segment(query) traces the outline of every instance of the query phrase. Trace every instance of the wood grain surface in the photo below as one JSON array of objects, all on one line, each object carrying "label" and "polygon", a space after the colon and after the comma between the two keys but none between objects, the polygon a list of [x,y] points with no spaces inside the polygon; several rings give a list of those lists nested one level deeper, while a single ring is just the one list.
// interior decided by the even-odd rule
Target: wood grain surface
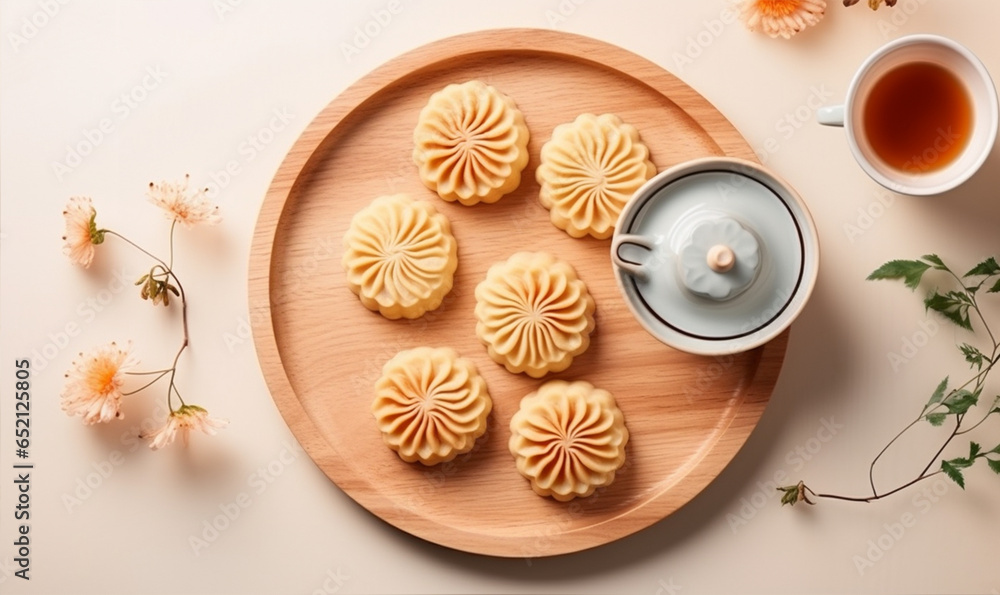
[{"label": "wood grain surface", "polygon": [[[530,557],[568,553],[608,543],[653,524],[689,501],[723,470],[755,426],[769,399],[785,354],[788,333],[752,352],[715,358],[688,355],[666,347],[647,334],[631,316],[613,279],[608,240],[574,239],[553,226],[540,203],[534,175],[540,149],[554,127],[584,113],[615,113],[638,128],[659,171],[697,156],[724,155],[755,159],[745,140],[711,104],[671,74],[641,57],[593,39],[551,31],[526,29],[478,32],[438,41],[388,62],[357,82],[329,104],[306,129],[281,165],[265,198],[255,232],[249,271],[253,333],[263,374],[285,421],[317,465],[343,490],[367,510],[404,531],[450,548],[495,556]],[[491,360],[475,335],[474,290],[490,265],[520,250],[548,250],[573,264],[595,298],[597,324],[591,346],[567,371],[546,378],[585,379],[615,394],[631,434],[626,464],[613,484],[590,497],[563,504],[535,495],[516,469],[508,450],[509,422],[521,399],[543,381],[511,374]],[[492,205],[463,206],[444,202],[420,183],[411,156],[417,114],[432,94],[448,83],[480,78],[513,98],[524,113],[531,134],[529,163],[519,189]],[[403,192],[430,202],[450,219],[460,248],[454,288],[440,308],[415,321],[391,321],[365,309],[347,287],[341,263],[342,238],[353,215],[379,195]],[[383,444],[370,411],[374,385],[383,364],[399,350],[423,345],[452,347],[476,363],[495,402],[487,433],[467,455],[433,468],[403,462]]]}]

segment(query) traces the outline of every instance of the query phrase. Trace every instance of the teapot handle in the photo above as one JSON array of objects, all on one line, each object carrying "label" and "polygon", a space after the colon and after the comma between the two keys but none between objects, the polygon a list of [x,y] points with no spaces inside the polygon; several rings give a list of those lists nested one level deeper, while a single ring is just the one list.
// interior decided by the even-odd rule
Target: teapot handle
[{"label": "teapot handle", "polygon": [[628,260],[621,256],[620,249],[623,245],[630,244],[644,249],[651,252],[655,250],[655,245],[651,240],[644,236],[632,234],[616,234],[612,242],[611,255],[612,263],[626,273],[640,280],[647,280],[648,276],[643,263],[635,262]]}]

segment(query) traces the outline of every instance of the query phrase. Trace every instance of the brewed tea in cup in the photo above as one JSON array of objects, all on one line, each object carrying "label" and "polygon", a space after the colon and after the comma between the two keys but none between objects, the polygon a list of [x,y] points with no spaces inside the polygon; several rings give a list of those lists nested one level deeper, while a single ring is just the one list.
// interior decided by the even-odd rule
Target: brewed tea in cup
[{"label": "brewed tea in cup", "polygon": [[994,84],[982,63],[968,49],[947,38],[931,35],[913,35],[896,40],[879,49],[863,63],[850,83],[845,105],[822,108],[817,115],[821,124],[845,127],[852,152],[860,165],[873,179],[893,191],[914,195],[938,194],[958,186],[974,174],[988,157],[996,138],[998,125],[998,103]]}]

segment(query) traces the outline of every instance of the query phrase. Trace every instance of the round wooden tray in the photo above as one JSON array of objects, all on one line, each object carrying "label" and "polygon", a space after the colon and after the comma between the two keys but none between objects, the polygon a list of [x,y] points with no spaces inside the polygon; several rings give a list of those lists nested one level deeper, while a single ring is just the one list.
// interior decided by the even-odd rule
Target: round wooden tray
[{"label": "round wooden tray", "polygon": [[[787,333],[758,350],[733,356],[708,358],[676,352],[650,337],[631,316],[614,282],[607,241],[573,239],[550,223],[533,177],[540,149],[554,127],[584,113],[615,113],[638,128],[659,170],[694,157],[723,154],[754,160],[754,153],[732,125],[700,95],[657,65],[622,49],[591,39],[558,32],[528,29],[478,32],[435,42],[388,62],[354,84],[326,107],[298,139],[275,176],[259,215],[251,254],[249,292],[254,319],[253,332],[263,373],[279,410],[312,459],[345,492],[372,513],[410,534],[459,550],[499,556],[530,557],[567,553],[605,544],[653,524],[689,501],[725,467],[758,422],[776,381],[785,354]],[[475,335],[474,290],[490,265],[520,250],[547,250],[572,263],[597,301],[597,325],[590,348],[566,371],[546,378],[585,379],[615,394],[631,434],[626,463],[613,484],[590,497],[565,504],[537,496],[517,471],[507,448],[509,421],[523,397],[542,383],[494,364]],[[442,201],[420,183],[411,157],[412,135],[418,113],[432,93],[452,82],[481,79],[513,97],[524,114],[531,133],[530,160],[519,189],[492,205],[463,206]],[[379,195],[403,192],[430,202],[450,219],[460,248],[454,287],[441,308],[413,321],[391,321],[365,309],[347,286],[341,264],[342,238],[353,215]],[[476,363],[495,402],[487,432],[471,453],[434,468],[404,463],[383,444],[370,412],[374,384],[384,363],[399,350],[424,345],[453,347]]]}]

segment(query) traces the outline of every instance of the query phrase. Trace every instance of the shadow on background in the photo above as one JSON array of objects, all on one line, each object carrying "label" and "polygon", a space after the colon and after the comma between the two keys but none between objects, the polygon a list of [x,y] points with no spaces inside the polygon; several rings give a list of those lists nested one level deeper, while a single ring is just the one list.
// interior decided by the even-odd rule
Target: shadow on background
[{"label": "shadow on background", "polygon": [[[580,580],[598,576],[613,570],[620,571],[663,557],[664,553],[688,547],[688,542],[709,525],[717,523],[720,516],[738,511],[741,505],[740,498],[757,488],[757,484],[773,477],[775,469],[765,467],[765,463],[780,458],[783,431],[795,416],[797,403],[803,399],[834,398],[850,371],[845,371],[844,338],[830,306],[838,298],[835,287],[819,282],[805,311],[794,325],[782,374],[770,403],[756,429],[734,459],[711,484],[690,502],[661,521],[632,535],[603,546],[577,553],[541,558],[498,558],[476,555],[427,544],[422,540],[400,531],[368,514],[373,529],[412,543],[408,548],[416,556],[452,564],[457,568],[510,580],[556,582],[569,579]],[[780,506],[776,495],[768,500],[767,506]],[[821,387],[823,395],[816,395],[817,387]],[[822,337],[811,341],[808,337]]]},{"label": "shadow on background", "polygon": [[[716,479],[691,501],[661,521],[634,534],[603,546],[577,553],[541,558],[499,558],[470,554],[430,544],[395,528],[368,513],[364,514],[371,529],[404,542],[415,557],[444,562],[464,571],[515,581],[553,583],[568,580],[585,580],[614,570],[620,572],[690,546],[690,541],[707,529],[718,530],[719,519],[729,513],[737,513],[745,496],[773,478],[776,469],[769,466],[782,458],[782,449],[787,447],[786,432],[797,423],[810,402],[827,402],[843,397],[848,379],[862,372],[853,369],[843,323],[838,318],[843,298],[842,289],[821,274],[809,303],[793,326],[782,374],[766,411],[745,445]],[[967,234],[995,238],[1000,221],[1000,156],[1000,148],[995,148],[982,170],[964,185],[943,197],[920,198],[924,220],[940,221],[941,235]],[[808,523],[815,520],[809,512],[796,509],[795,521]],[[981,246],[984,253],[996,254],[1000,245]],[[776,495],[768,499],[766,507],[781,506]],[[798,477],[789,477],[789,484],[797,481]]]},{"label": "shadow on background", "polygon": [[994,146],[993,150],[981,169],[962,186],[944,195],[935,197],[923,197],[915,200],[925,201],[922,207],[926,209],[926,218],[940,223],[940,237],[953,237],[958,233],[963,237],[986,236],[996,238],[992,245],[982,247],[983,252],[996,255],[1000,250],[1000,144]]}]

